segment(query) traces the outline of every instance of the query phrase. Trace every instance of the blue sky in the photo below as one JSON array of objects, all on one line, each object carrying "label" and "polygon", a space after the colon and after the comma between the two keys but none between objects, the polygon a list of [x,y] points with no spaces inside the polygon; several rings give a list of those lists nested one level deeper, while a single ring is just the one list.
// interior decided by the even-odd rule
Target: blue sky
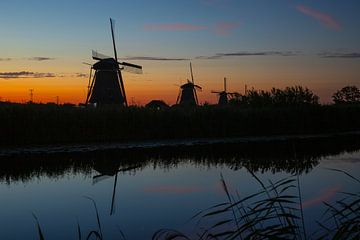
[{"label": "blue sky", "polygon": [[[91,50],[94,49],[112,56],[112,49],[109,25],[109,17],[116,19],[116,37],[119,57],[136,57],[144,65],[151,78],[152,71],[159,71],[164,62],[143,61],[141,57],[156,58],[177,58],[192,59],[207,71],[215,66],[219,72],[219,66],[224,65],[223,73],[229,71],[228,66],[236,67],[240,63],[255,72],[256,66],[266,64],[263,75],[279,72],[284,61],[289,68],[295,68],[297,72],[312,72],[311,66],[306,65],[310,61],[322,68],[323,74],[318,73],[318,86],[326,82],[322,78],[334,73],[325,69],[339,67],[339,75],[350,72],[348,84],[357,84],[359,75],[354,70],[360,66],[360,29],[360,2],[356,0],[308,0],[304,1],[286,0],[185,0],[181,1],[109,0],[105,1],[95,0],[66,0],[58,1],[52,0],[42,1],[38,0],[28,1],[13,0],[2,2],[0,6],[0,27],[2,31],[0,42],[0,73],[24,70],[40,72],[71,73],[86,73],[86,67],[80,64],[84,61],[91,61]],[[44,59],[41,64],[24,60],[39,56]],[[180,64],[185,66],[182,71],[189,65],[179,62],[165,66],[177,69]],[[253,85],[259,89],[263,86],[260,80],[256,80]],[[231,78],[238,78],[242,73],[234,73]],[[210,82],[214,87],[215,79],[210,78]],[[178,82],[179,74],[172,81]],[[155,85],[162,83],[153,79]],[[340,81],[333,88],[341,86]],[[229,56],[225,54],[234,54],[237,56]],[[243,58],[253,58],[248,61]],[[299,74],[293,77],[299,79]],[[219,54],[218,58],[211,58]],[[295,55],[290,57],[282,55]]]}]

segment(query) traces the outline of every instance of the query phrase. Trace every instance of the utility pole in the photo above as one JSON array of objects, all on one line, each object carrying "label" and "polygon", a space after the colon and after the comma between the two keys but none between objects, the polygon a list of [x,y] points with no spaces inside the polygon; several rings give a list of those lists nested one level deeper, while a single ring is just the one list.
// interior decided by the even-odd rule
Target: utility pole
[{"label": "utility pole", "polygon": [[30,95],[30,103],[33,103],[33,95],[34,89],[29,89]]}]

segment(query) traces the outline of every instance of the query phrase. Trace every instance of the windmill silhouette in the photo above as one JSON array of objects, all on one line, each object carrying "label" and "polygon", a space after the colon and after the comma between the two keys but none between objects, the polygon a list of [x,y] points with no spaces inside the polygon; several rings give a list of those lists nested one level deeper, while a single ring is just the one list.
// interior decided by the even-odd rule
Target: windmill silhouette
[{"label": "windmill silhouette", "polygon": [[202,89],[201,87],[195,84],[194,79],[191,61],[190,63],[191,82],[188,78],[187,81],[187,83],[180,86],[180,90],[178,95],[176,103],[180,105],[194,106],[198,105],[198,103],[197,90],[201,91]]},{"label": "windmill silhouette", "polygon": [[[95,51],[92,51],[92,58],[98,62],[91,66],[88,87],[88,91],[86,100],[86,104],[96,104],[100,105],[109,104],[116,104],[126,106],[128,105],[125,90],[122,74],[121,72],[124,71],[140,74],[142,73],[142,68],[141,66],[125,62],[119,62],[117,57],[117,53],[114,35],[114,21],[110,18],[111,33],[112,37],[112,41],[114,53],[114,58],[101,54]],[[95,70],[95,73],[92,79],[92,70]]]},{"label": "windmill silhouette", "polygon": [[227,80],[228,79],[224,78],[224,90],[222,91],[212,91],[210,92],[218,94],[219,98],[218,103],[218,105],[224,105],[228,104],[229,98],[234,97],[238,97],[239,95],[239,93],[235,92],[227,92]]}]

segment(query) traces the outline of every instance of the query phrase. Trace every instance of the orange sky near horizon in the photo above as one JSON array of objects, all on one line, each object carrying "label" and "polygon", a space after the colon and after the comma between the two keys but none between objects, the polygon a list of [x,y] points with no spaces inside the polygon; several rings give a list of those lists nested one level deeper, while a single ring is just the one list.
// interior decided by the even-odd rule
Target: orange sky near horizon
[{"label": "orange sky near horizon", "polygon": [[[200,103],[216,103],[218,97],[210,92],[214,90],[222,90],[224,77],[228,78],[228,91],[236,91],[243,94],[245,84],[250,88],[268,90],[273,87],[282,88],[289,86],[299,85],[307,87],[320,97],[322,103],[331,103],[331,95],[338,89],[346,85],[356,85],[360,75],[357,62],[334,59],[324,59],[309,56],[283,57],[254,57],[221,59],[217,60],[193,60],[193,66],[196,83],[204,88],[198,95]],[[56,102],[58,95],[60,103],[84,103],[86,98],[89,70],[88,66],[81,64],[81,59],[75,60],[56,59],[48,62],[36,62],[30,64],[23,60],[3,62],[0,67],[0,72],[14,72],[29,68],[33,72],[54,73],[53,77],[4,78],[0,78],[0,97],[2,101],[23,102],[29,101],[30,97],[29,89],[34,89],[33,96],[34,102]],[[123,76],[125,83],[125,87],[129,104],[144,105],[152,99],[161,99],[170,104],[175,103],[179,90],[179,85],[190,78],[189,61],[146,61],[130,61],[143,66],[143,75],[137,75],[123,72]],[[79,74],[86,75],[81,77],[76,76]]]}]

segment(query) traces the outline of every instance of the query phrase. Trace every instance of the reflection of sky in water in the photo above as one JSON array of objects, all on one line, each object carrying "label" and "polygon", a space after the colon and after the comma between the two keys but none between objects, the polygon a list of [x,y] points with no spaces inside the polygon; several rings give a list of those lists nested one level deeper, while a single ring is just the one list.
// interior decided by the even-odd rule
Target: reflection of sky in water
[{"label": "reflection of sky in water", "polygon": [[[234,171],[224,167],[195,167],[189,162],[185,161],[176,168],[162,169],[149,166],[135,174],[119,173],[117,183],[117,188],[115,202],[115,215],[109,216],[110,210],[114,177],[107,178],[93,185],[91,177],[80,174],[67,174],[58,180],[45,177],[34,178],[30,181],[25,183],[19,182],[9,185],[1,184],[0,189],[1,196],[0,201],[1,210],[0,221],[2,239],[38,239],[35,223],[31,213],[37,214],[46,239],[76,239],[77,218],[84,233],[96,228],[96,217],[92,203],[82,196],[92,197],[96,202],[100,213],[105,239],[120,238],[119,227],[128,239],[150,239],[153,233],[162,228],[170,228],[187,231],[191,231],[192,227],[187,221],[200,210],[225,201],[226,197],[222,190],[219,180],[222,173],[232,191],[237,190],[243,197],[262,189],[256,181],[245,169]],[[315,230],[314,219],[319,219],[324,209],[322,205],[322,201],[332,201],[338,196],[337,191],[359,191],[360,185],[344,174],[325,169],[332,168],[344,170],[358,177],[360,170],[360,152],[323,158],[319,165],[307,174],[303,174],[300,179],[307,229],[311,232]],[[262,181],[266,182],[270,179],[274,181],[287,177],[289,174],[264,172],[256,174]]]}]

